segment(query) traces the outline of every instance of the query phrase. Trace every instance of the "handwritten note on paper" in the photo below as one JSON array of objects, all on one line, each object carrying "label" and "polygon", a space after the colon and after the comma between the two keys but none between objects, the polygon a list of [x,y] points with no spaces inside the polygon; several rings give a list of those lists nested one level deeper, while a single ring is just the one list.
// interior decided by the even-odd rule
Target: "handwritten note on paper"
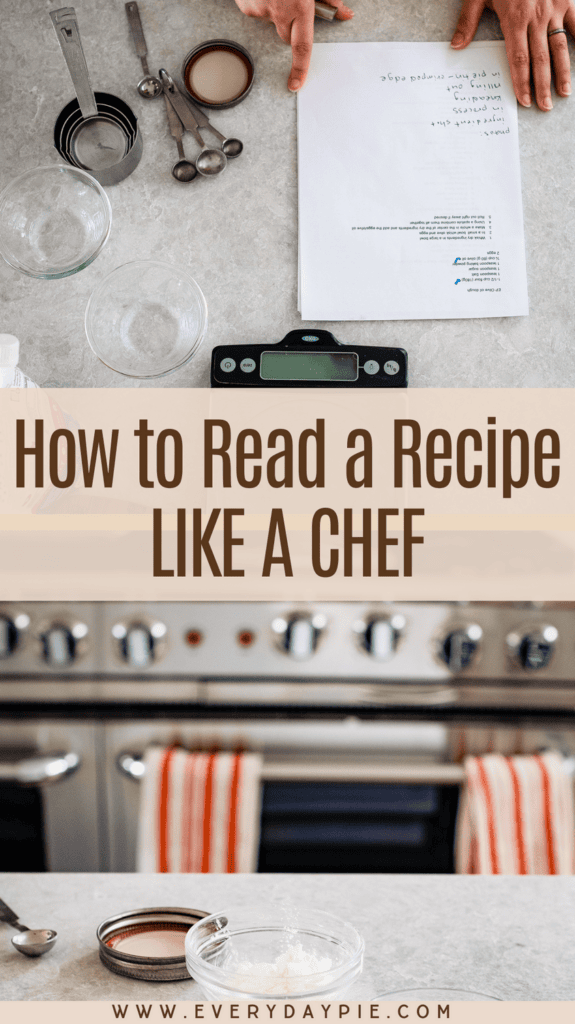
[{"label": "handwritten note on paper", "polygon": [[352,43],[315,45],[308,83],[298,96],[299,234],[300,309],[303,320],[435,319],[526,315],[528,308],[518,143],[517,109],[503,42],[474,43],[464,52],[454,52],[448,43]]}]

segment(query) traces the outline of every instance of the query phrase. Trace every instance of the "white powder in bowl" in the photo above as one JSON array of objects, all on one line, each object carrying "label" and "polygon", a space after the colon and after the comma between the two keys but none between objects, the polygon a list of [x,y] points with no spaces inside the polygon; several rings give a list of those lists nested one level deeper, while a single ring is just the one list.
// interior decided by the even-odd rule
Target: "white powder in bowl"
[{"label": "white powder in bowl", "polygon": [[247,960],[234,965],[233,983],[241,990],[249,989],[268,994],[289,994],[301,991],[303,979],[307,976],[329,972],[332,967],[332,960],[327,957],[317,957],[312,953],[304,951],[302,943],[293,943],[273,962],[252,963]]}]

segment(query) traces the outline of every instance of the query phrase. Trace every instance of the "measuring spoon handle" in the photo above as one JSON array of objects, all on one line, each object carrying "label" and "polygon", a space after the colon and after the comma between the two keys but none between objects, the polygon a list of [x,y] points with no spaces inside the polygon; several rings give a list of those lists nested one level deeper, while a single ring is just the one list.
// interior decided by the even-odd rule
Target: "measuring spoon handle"
[{"label": "measuring spoon handle", "polygon": [[199,128],[205,127],[206,128],[212,128],[211,124],[207,115],[186,95],[185,100],[195,119]]},{"label": "measuring spoon handle", "polygon": [[217,130],[209,120],[207,116],[190,100],[186,98],[186,102],[190,109],[191,109],[199,128],[204,128],[208,130],[223,143],[226,141],[227,137]]},{"label": "measuring spoon handle", "polygon": [[0,920],[8,923],[12,923],[18,920],[18,915],[0,898]]},{"label": "measuring spoon handle", "polygon": [[50,12],[52,22],[72,79],[83,118],[93,117],[98,115],[96,103],[80,38],[75,9],[71,6]]},{"label": "measuring spoon handle", "polygon": [[164,92],[168,122],[171,134],[176,141],[180,159],[185,159],[185,154],[182,141],[183,133],[183,126],[176,112],[170,102],[168,95]]},{"label": "measuring spoon handle", "polygon": [[227,141],[227,137],[214,128],[212,124],[208,124],[206,127],[221,143],[225,143]]},{"label": "measuring spoon handle", "polygon": [[4,901],[0,899],[0,920],[11,925],[18,930],[22,932],[30,930],[28,928],[19,922],[18,916]]},{"label": "measuring spoon handle", "polygon": [[207,148],[205,143],[199,131],[197,123],[186,102],[168,72],[162,68],[159,72],[159,76],[164,86],[164,91],[167,98],[177,114],[185,129],[192,134],[202,149]]},{"label": "measuring spoon handle", "polygon": [[147,59],[148,52],[137,2],[130,0],[125,4],[125,8],[135,47],[136,55],[140,58],[145,75],[150,75]]},{"label": "measuring spoon handle", "polygon": [[186,95],[184,98],[187,105],[190,109],[196,121],[198,129],[204,128],[210,131],[222,144],[227,141],[227,137],[217,130],[210,121],[207,115]]}]

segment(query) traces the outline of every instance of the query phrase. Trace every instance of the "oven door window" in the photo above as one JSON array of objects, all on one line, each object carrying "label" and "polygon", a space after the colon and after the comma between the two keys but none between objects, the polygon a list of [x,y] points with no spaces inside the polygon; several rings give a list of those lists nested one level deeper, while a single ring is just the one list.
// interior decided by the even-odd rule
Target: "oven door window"
[{"label": "oven door window", "polygon": [[449,873],[454,871],[453,845],[455,821],[459,791],[458,786],[389,785],[344,783],[269,783],[264,784],[261,843],[258,868],[260,872]]},{"label": "oven door window", "polygon": [[39,789],[0,783],[0,871],[36,872],[46,870],[43,835],[44,831],[42,799]]}]

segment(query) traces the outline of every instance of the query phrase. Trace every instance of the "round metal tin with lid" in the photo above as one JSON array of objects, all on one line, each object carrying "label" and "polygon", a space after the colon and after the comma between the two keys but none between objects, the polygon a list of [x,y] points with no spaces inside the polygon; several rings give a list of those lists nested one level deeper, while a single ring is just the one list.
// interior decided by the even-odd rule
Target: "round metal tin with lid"
[{"label": "round metal tin with lid", "polygon": [[212,109],[225,109],[236,105],[248,95],[252,88],[255,71],[253,59],[245,48],[239,44],[227,39],[213,39],[198,45],[188,53],[183,62],[182,75],[186,90],[195,102]]},{"label": "round metal tin with lid", "polygon": [[209,912],[179,907],[154,907],[125,912],[108,918],[100,924],[97,930],[100,958],[108,969],[120,975],[147,981],[173,981],[190,979],[185,957],[185,937],[190,928],[203,918],[209,916]]}]

